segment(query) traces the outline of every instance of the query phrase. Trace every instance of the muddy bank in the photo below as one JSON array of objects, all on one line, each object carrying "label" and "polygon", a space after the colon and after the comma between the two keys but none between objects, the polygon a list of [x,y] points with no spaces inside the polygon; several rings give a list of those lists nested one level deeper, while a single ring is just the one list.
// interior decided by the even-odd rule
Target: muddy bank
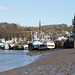
[{"label": "muddy bank", "polygon": [[32,50],[28,52],[27,51],[27,55],[34,56],[35,55],[39,55],[50,52],[62,50],[65,48],[56,48],[58,49],[54,48],[56,49],[52,49],[40,50]]},{"label": "muddy bank", "polygon": [[33,63],[26,66],[14,69],[9,71],[3,72],[0,73],[0,75],[75,75],[75,49],[64,49],[58,50],[58,49],[54,51],[50,51],[42,52],[42,56],[41,54],[40,57],[34,62]]}]

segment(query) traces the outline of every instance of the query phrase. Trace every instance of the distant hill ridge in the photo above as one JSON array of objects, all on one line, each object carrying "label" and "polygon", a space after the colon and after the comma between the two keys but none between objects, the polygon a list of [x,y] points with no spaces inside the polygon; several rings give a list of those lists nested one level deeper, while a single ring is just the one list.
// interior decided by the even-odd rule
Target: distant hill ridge
[{"label": "distant hill ridge", "polygon": [[[1,32],[0,33],[3,34],[8,33],[9,31],[10,34],[15,32],[18,31],[32,31],[32,32],[40,30],[39,29],[39,27],[26,27],[20,26],[16,24],[12,23],[11,24],[9,23],[4,22],[6,23],[0,23],[0,30]],[[42,32],[47,33],[51,32],[53,35],[61,34],[62,31],[67,31],[71,32],[73,28],[73,26],[69,26],[65,24],[59,24],[55,25],[44,25],[40,28],[42,28]],[[0,36],[2,36],[1,34]]]},{"label": "distant hill ridge", "polygon": [[59,34],[63,31],[67,31],[71,32],[73,27],[71,26],[69,26],[65,24],[60,24],[56,25],[46,25],[42,26],[42,30],[47,33],[51,32],[51,33],[55,34]]},{"label": "distant hill ridge", "polygon": [[13,23],[10,24],[5,22],[4,23],[0,23],[0,28],[17,28],[17,25]]}]

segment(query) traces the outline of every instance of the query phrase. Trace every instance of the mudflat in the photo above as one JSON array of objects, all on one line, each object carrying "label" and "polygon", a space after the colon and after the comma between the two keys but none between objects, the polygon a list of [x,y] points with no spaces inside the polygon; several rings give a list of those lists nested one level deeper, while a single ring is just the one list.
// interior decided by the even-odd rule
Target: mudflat
[{"label": "mudflat", "polygon": [[32,63],[26,66],[25,66],[18,68],[3,72],[0,72],[0,75],[75,75],[75,49],[56,49],[53,51],[43,51],[45,52],[41,54],[38,59],[34,60],[36,61]]}]

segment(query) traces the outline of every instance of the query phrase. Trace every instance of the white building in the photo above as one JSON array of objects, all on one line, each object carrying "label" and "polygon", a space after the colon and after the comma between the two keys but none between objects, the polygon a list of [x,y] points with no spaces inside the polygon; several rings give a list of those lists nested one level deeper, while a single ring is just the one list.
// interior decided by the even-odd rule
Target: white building
[{"label": "white building", "polygon": [[62,31],[62,34],[64,35],[68,35],[71,34],[67,31]]}]

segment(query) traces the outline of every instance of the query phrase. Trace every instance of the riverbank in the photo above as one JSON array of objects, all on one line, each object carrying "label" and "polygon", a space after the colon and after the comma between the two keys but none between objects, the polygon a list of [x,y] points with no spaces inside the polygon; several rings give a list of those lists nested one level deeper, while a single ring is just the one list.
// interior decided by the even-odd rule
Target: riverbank
[{"label": "riverbank", "polygon": [[56,49],[53,51],[49,51],[51,50],[46,51],[42,51],[42,55],[40,52],[38,53],[35,54],[41,54],[39,58],[34,62],[26,66],[18,68],[4,72],[1,72],[0,75],[75,75],[75,49]]}]

